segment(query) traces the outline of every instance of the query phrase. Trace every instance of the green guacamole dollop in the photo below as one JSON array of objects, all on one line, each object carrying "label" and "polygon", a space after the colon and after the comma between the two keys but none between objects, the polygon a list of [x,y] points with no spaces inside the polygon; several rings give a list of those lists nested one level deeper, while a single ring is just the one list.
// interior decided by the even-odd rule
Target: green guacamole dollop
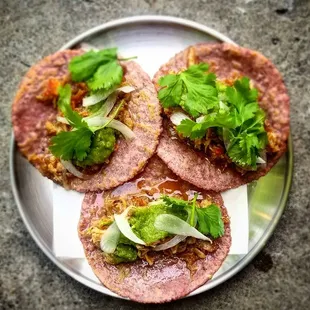
[{"label": "green guacamole dollop", "polygon": [[[163,204],[159,204],[148,207],[138,207],[133,210],[129,220],[130,225],[135,234],[149,245],[170,235],[164,231],[158,230],[154,227],[154,223],[157,216],[161,214],[171,214],[177,216],[185,221],[187,218],[187,212],[181,209],[168,207]],[[114,253],[106,255],[107,261],[112,264],[116,264],[135,261],[138,257],[137,254],[137,250],[134,243],[121,234],[118,245]]]},{"label": "green guacamole dollop", "polygon": [[95,132],[92,142],[90,150],[86,158],[82,161],[76,161],[76,165],[81,167],[90,166],[97,164],[101,164],[104,163],[114,150],[116,139],[114,130],[111,128],[104,128]]},{"label": "green guacamole dollop", "polygon": [[159,205],[154,205],[150,207],[141,207],[134,209],[134,210],[129,220],[129,222],[134,233],[140,238],[148,244],[155,242],[169,236],[169,233],[164,231],[158,230],[154,227],[154,223],[157,216],[163,214],[171,214],[177,216],[185,221],[187,218],[187,211],[178,208],[174,208],[168,207],[163,204],[157,204]]},{"label": "green guacamole dollop", "polygon": [[125,262],[131,262],[136,260],[137,258],[137,249],[134,247],[130,245],[124,244],[118,244],[118,245],[114,253],[109,255],[108,256],[108,261],[113,264],[117,264]]}]

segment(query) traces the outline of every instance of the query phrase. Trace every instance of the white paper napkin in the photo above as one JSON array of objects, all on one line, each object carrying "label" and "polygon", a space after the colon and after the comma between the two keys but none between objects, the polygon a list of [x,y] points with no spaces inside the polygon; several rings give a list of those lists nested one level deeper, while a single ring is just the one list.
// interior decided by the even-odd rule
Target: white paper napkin
[{"label": "white paper napkin", "polygon": [[[84,252],[78,236],[77,227],[80,215],[80,211],[84,195],[73,191],[68,191],[54,183],[53,190],[53,249],[56,257],[77,258],[84,258]],[[231,227],[232,243],[229,255],[230,254],[247,254],[248,250],[248,235],[249,231],[248,226],[248,210],[247,187],[246,185],[235,189],[227,191],[222,194],[224,202],[231,220]]]}]

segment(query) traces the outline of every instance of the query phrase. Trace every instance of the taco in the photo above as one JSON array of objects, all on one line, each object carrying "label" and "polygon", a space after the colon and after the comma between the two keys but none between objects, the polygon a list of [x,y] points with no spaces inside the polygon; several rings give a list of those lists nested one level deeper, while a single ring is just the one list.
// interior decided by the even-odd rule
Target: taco
[{"label": "taco", "polygon": [[156,149],[162,128],[161,109],[154,86],[148,76],[136,62],[118,59],[117,50],[114,48],[97,51],[69,50],[60,51],[43,59],[29,70],[22,81],[12,106],[12,117],[15,140],[22,154],[45,176],[66,188],[83,192],[113,188],[127,181],[141,171]]},{"label": "taco", "polygon": [[231,240],[229,218],[221,197],[219,193],[202,191],[190,184],[178,178],[158,157],[154,156],[149,162],[144,171],[134,179],[112,190],[101,193],[87,193],[84,198],[78,230],[81,241],[83,245],[86,257],[95,274],[106,287],[120,295],[142,303],[162,303],[177,299],[185,296],[211,279],[214,274],[221,266],[229,251]]},{"label": "taco", "polygon": [[155,75],[153,81],[158,91],[158,97],[164,109],[165,118],[164,125],[164,131],[157,152],[160,157],[168,166],[171,170],[183,179],[207,190],[222,191],[248,183],[265,175],[277,162],[287,149],[287,142],[289,134],[289,96],[280,73],[268,59],[258,52],[226,43],[204,43],[192,46],[179,53],[159,69]]}]

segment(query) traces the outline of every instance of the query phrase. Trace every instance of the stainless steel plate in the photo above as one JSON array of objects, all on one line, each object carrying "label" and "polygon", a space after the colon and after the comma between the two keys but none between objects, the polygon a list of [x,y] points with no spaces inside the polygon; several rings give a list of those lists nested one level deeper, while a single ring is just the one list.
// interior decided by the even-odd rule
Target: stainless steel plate
[{"label": "stainless steel plate", "polygon": [[[198,42],[215,41],[223,41],[233,43],[230,39],[214,30],[200,24],[177,18],[158,16],[144,16],[121,19],[96,27],[80,35],[65,45],[61,49],[72,48],[81,42],[85,42],[98,47],[118,47],[121,54],[125,56],[138,55],[138,61],[147,72],[152,76],[160,66],[176,53],[189,46]],[[21,215],[26,226],[35,241],[45,254],[62,270],[78,281],[96,290],[112,296],[118,296],[98,283],[87,268],[86,259],[67,259],[54,257],[53,248],[53,214],[52,191],[51,183],[45,178],[23,158],[15,148],[14,138],[12,138],[10,164],[13,193]],[[212,288],[230,278],[248,264],[262,248],[272,233],[285,207],[292,178],[292,146],[290,140],[288,152],[268,174],[257,182],[248,186],[249,202],[249,252],[245,255],[230,255],[221,269],[212,280],[195,291],[191,295],[197,294]]]}]

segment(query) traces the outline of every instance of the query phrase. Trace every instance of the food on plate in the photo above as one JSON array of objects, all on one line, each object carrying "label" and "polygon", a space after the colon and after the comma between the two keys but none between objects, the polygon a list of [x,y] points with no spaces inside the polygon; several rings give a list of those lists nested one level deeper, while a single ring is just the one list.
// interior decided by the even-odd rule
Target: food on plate
[{"label": "food on plate", "polygon": [[112,190],[101,193],[87,193],[84,198],[79,225],[79,234],[87,259],[95,274],[106,287],[120,295],[139,302],[148,303],[160,303],[177,299],[185,296],[211,279],[213,275],[221,266],[229,251],[231,240],[229,218],[221,197],[219,193],[202,191],[193,185],[182,180],[172,173],[168,168],[158,157],[154,156],[149,162],[144,171],[132,180]]},{"label": "food on plate", "polygon": [[20,86],[12,106],[12,117],[15,139],[22,154],[45,176],[69,189],[73,189],[81,192],[108,189],[115,187],[129,180],[141,171],[156,149],[162,128],[161,109],[154,86],[148,76],[136,62],[118,58],[116,47],[108,49],[84,51],[80,49],[60,51],[47,57],[29,69]]},{"label": "food on plate", "polygon": [[157,152],[160,157],[168,166],[171,170],[183,179],[207,190],[222,191],[248,183],[265,175],[276,163],[286,150],[289,133],[289,96],[280,73],[268,59],[258,52],[226,43],[205,43],[191,46],[179,53],[160,68],[154,77],[153,81],[158,91],[158,97],[164,109],[165,118],[164,125],[164,131]]}]

